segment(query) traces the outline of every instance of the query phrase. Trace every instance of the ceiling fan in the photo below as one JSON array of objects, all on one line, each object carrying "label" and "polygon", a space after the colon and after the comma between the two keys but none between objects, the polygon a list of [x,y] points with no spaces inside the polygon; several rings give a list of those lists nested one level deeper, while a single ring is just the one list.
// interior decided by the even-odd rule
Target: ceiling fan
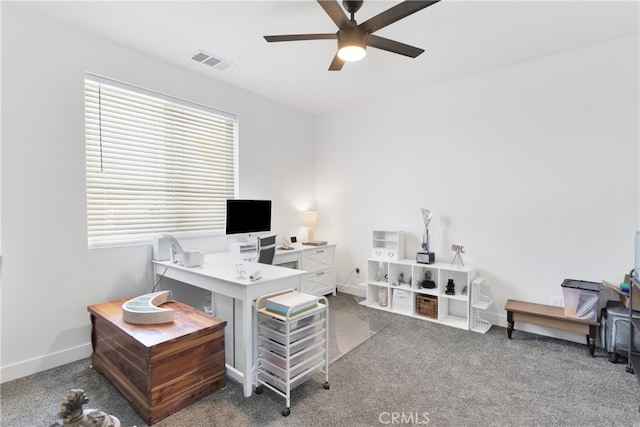
[{"label": "ceiling fan", "polygon": [[423,53],[424,49],[419,48],[372,34],[372,33],[435,3],[441,0],[429,1],[404,1],[357,25],[354,15],[361,7],[364,1],[348,0],[343,0],[344,8],[351,14],[349,19],[336,0],[317,0],[320,5],[339,28],[337,33],[283,35],[277,35],[263,36],[267,42],[293,41],[327,39],[338,39],[338,50],[329,68],[330,71],[340,71],[346,61],[355,61],[361,59],[365,56],[367,46],[380,49],[414,58]]}]

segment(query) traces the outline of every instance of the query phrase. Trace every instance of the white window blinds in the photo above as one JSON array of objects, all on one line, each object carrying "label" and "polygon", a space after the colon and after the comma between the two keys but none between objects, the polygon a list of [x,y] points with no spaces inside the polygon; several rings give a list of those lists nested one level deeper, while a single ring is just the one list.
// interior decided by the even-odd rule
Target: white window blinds
[{"label": "white window blinds", "polygon": [[89,243],[99,241],[165,233],[224,230],[226,199],[234,197],[235,187],[236,120],[234,116],[182,101],[178,102],[167,97],[100,78],[86,77],[85,86],[87,222]]}]

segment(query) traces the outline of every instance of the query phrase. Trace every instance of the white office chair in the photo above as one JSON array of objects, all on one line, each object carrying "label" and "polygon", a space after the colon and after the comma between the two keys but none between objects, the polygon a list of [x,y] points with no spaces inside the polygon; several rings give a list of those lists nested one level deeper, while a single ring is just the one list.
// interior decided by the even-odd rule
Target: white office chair
[{"label": "white office chair", "polygon": [[257,242],[258,258],[257,262],[265,264],[272,264],[274,257],[276,249],[276,234],[257,238]]}]

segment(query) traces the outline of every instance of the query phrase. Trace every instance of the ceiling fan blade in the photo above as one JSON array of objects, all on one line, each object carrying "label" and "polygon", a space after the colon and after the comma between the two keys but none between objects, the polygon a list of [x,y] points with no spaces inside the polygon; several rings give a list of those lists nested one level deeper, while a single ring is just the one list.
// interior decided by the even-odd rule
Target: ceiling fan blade
[{"label": "ceiling fan blade", "polygon": [[265,40],[268,42],[299,41],[302,40],[334,39],[338,38],[336,33],[326,33],[324,34],[308,34],[286,35],[274,35],[264,36]]},{"label": "ceiling fan blade", "polygon": [[420,10],[438,2],[441,0],[425,1],[405,1],[388,9],[360,24],[359,27],[363,28],[369,34],[374,32],[395,22]]},{"label": "ceiling fan blade", "polygon": [[337,27],[341,29],[349,26],[353,26],[353,23],[349,20],[341,6],[340,6],[336,0],[317,0],[320,5],[325,11],[337,26]]},{"label": "ceiling fan blade", "polygon": [[329,68],[329,71],[340,71],[344,65],[345,61],[338,57],[337,52]]},{"label": "ceiling fan blade", "polygon": [[370,34],[367,37],[367,46],[376,48],[399,54],[413,58],[417,57],[424,52],[424,49],[419,48],[412,46],[399,42],[385,38]]}]

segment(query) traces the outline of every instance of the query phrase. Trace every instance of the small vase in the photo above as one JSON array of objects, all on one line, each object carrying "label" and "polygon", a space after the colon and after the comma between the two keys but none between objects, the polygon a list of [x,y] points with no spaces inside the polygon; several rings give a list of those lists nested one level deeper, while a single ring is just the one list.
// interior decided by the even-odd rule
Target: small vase
[{"label": "small vase", "polygon": [[386,288],[380,288],[378,292],[378,304],[382,307],[387,307],[388,303],[388,293]]}]

